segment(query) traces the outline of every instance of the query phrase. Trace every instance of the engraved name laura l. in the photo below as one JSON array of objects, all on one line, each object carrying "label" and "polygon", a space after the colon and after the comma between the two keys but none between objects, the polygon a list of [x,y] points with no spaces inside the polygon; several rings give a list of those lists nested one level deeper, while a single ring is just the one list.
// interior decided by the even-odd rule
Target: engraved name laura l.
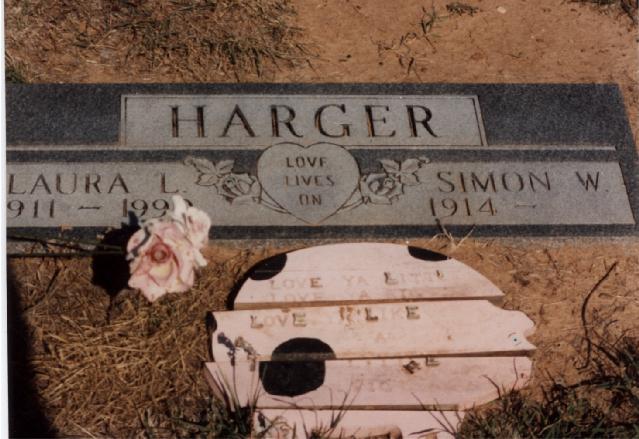
[{"label": "engraved name laura l.", "polygon": [[[162,217],[172,208],[171,196],[180,192],[176,187],[172,187],[165,172],[160,172],[156,181],[151,182],[145,180],[144,185],[154,184],[157,189],[157,197],[145,198],[137,196],[140,182],[133,176],[117,172],[113,173],[89,172],[66,172],[30,174],[11,171],[7,176],[7,219],[13,219],[27,216],[34,219],[56,218],[58,213],[57,202],[63,201],[79,214],[86,215],[92,212],[97,215],[104,215],[104,211],[114,212],[114,197],[118,199],[116,203],[123,218],[127,218],[132,213],[139,217]],[[90,200],[84,199],[83,196],[93,196]],[[101,197],[107,197],[102,202]]]}]

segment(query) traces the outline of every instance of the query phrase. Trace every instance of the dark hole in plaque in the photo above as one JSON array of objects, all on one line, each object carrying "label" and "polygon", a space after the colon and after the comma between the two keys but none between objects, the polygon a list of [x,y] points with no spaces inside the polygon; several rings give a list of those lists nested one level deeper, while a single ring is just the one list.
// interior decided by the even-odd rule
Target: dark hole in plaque
[{"label": "dark hole in plaque", "polygon": [[433,251],[412,246],[408,246],[408,251],[411,256],[417,259],[428,261],[440,261],[447,260],[448,256]]},{"label": "dark hole in plaque", "polygon": [[233,288],[227,298],[226,304],[228,309],[233,309],[235,300],[243,284],[249,279],[260,281],[263,280],[267,280],[275,276],[282,271],[285,265],[286,265],[287,257],[286,253],[282,253],[263,260],[251,268]]},{"label": "dark hole in plaque", "polygon": [[267,280],[273,277],[283,270],[287,260],[287,255],[283,253],[266,259],[254,266],[249,272],[248,276],[253,280]]},{"label": "dark hole in plaque", "polygon": [[[335,358],[334,352],[330,346],[318,339],[312,338],[293,338],[277,346],[271,356],[272,360],[267,362],[261,362],[259,366],[260,379],[266,392],[272,395],[293,397],[307,393],[320,387],[324,382],[326,371],[325,360]],[[296,357],[314,357],[316,358],[291,361],[282,361],[294,359]]]}]

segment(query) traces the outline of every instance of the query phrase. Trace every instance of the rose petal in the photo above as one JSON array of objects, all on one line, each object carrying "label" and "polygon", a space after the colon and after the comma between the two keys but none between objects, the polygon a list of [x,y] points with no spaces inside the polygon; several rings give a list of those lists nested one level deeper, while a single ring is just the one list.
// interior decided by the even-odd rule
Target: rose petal
[{"label": "rose petal", "polygon": [[147,274],[153,265],[150,259],[144,255],[135,258],[130,261],[130,271],[132,275],[138,273],[142,273]]},{"label": "rose petal", "polygon": [[192,265],[185,278],[184,277],[177,278],[173,288],[171,288],[169,292],[185,292],[192,288],[194,281],[194,271]]},{"label": "rose petal", "polygon": [[174,205],[174,209],[170,216],[175,220],[179,222],[183,222],[185,217],[187,213],[187,205],[185,201],[182,197],[178,195],[173,195],[172,200]]},{"label": "rose petal", "polygon": [[128,284],[131,288],[135,288],[140,290],[143,295],[151,302],[153,302],[162,296],[167,292],[165,288],[152,282],[150,282],[148,276],[142,275],[137,276],[133,275],[129,280]]},{"label": "rose petal", "polygon": [[192,254],[187,256],[185,255],[177,255],[179,259],[178,266],[178,272],[176,277],[182,280],[186,284],[190,287],[194,284],[194,258]]},{"label": "rose petal", "polygon": [[389,197],[385,196],[381,196],[376,194],[372,194],[369,199],[369,201],[373,204],[387,205],[392,204],[392,203]]},{"label": "rose petal", "polygon": [[159,239],[163,242],[170,246],[174,246],[186,239],[186,227],[175,221],[166,222],[166,221],[158,224],[152,229],[152,233]]},{"label": "rose petal", "polygon": [[127,253],[138,252],[143,251],[144,247],[148,246],[151,240],[151,233],[150,235],[146,229],[140,229],[133,234],[129,240],[127,244]]},{"label": "rose petal", "polygon": [[255,198],[259,198],[261,194],[261,186],[257,179],[253,178],[253,181],[251,185],[250,191],[250,195],[252,195],[254,199]]},{"label": "rose petal", "polygon": [[138,288],[147,299],[152,302],[166,293],[184,292],[190,289],[194,283],[196,267],[206,265],[206,260],[199,250],[208,243],[208,231],[212,222],[206,213],[198,209],[188,206],[182,197],[177,196],[173,198],[175,209],[168,218],[150,220],[143,223],[143,228],[134,234],[127,245],[129,253],[131,277],[128,284],[133,288]]},{"label": "rose petal", "polygon": [[189,239],[197,248],[201,248],[208,244],[209,232],[211,225],[211,220],[207,214],[201,210],[192,207],[187,210],[186,222],[187,234]]},{"label": "rose petal", "polygon": [[206,266],[208,262],[200,252],[199,250],[195,250],[194,253],[194,259],[198,267],[202,267]]},{"label": "rose petal", "polygon": [[147,274],[156,284],[161,285],[165,284],[171,277],[177,269],[176,265],[173,261],[169,261],[169,262],[161,264],[154,264]]},{"label": "rose petal", "polygon": [[254,197],[250,195],[243,195],[245,196],[240,196],[231,200],[231,205],[245,205],[252,204],[254,201]]}]

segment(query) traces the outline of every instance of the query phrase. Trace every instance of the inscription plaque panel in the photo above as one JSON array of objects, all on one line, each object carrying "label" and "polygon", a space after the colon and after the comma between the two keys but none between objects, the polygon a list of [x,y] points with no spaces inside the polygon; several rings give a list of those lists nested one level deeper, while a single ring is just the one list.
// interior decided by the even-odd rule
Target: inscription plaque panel
[{"label": "inscription plaque panel", "polygon": [[[9,227],[55,227],[61,225],[100,227],[116,227],[127,220],[130,212],[141,218],[159,217],[172,208],[171,196],[178,193],[209,214],[214,224],[219,226],[320,225],[436,225],[438,221],[446,225],[540,224],[634,224],[619,164],[611,162],[505,162],[483,163],[461,162],[431,162],[422,166],[414,174],[414,184],[396,182],[384,172],[361,175],[354,159],[343,149],[344,157],[331,157],[331,150],[318,150],[308,155],[278,154],[268,159],[257,175],[231,170],[212,185],[213,174],[203,173],[204,165],[217,170],[222,162],[188,158],[185,163],[52,163],[12,164],[7,173],[7,219]],[[298,157],[326,159],[317,174],[287,168],[286,161]],[[307,188],[302,181],[312,179],[316,185]],[[200,160],[199,168],[189,164],[193,160]],[[390,179],[389,188],[382,186]]]},{"label": "inscription plaque panel", "polygon": [[606,85],[259,85],[84,85],[9,85],[7,99],[7,219],[10,230],[56,236],[62,227],[71,234],[90,234],[140,218],[158,217],[171,208],[171,196],[178,193],[209,214],[213,220],[212,236],[220,238],[383,236],[419,236],[439,232],[441,224],[453,233],[466,233],[474,226],[473,235],[508,235],[625,234],[637,232],[636,215],[639,204],[635,148],[617,87]]},{"label": "inscription plaque panel", "polygon": [[431,145],[467,146],[484,145],[483,125],[476,96],[325,96],[304,95],[300,96],[256,95],[141,96],[129,95],[122,97],[122,143],[126,145],[151,146],[226,146],[264,148],[284,140],[298,141],[302,139],[308,144],[323,141],[338,141],[342,146],[364,147],[373,146],[396,147]]}]

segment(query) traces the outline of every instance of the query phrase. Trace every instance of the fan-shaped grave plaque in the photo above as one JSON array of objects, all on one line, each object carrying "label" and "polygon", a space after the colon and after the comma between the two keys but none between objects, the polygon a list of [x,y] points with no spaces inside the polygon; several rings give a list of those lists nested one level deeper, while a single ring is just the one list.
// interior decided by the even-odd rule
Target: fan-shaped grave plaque
[{"label": "fan-shaped grave plaque", "polygon": [[257,265],[249,274],[234,301],[234,309],[238,309],[374,302],[386,302],[427,299],[485,299],[497,301],[504,295],[491,281],[474,270],[460,262],[429,250],[393,244],[363,243],[359,244],[335,244],[304,249],[273,257]]},{"label": "fan-shaped grave plaque", "polygon": [[[503,310],[494,304],[504,295],[492,282],[468,266],[438,253],[403,245],[363,243],[319,246],[272,257],[255,266],[248,274],[235,297],[235,311],[216,312],[211,349],[215,362],[205,364],[205,374],[214,392],[220,396],[231,393],[244,405],[256,399],[259,412],[256,426],[283,426],[271,429],[276,437],[305,437],[299,428],[321,428],[333,413],[348,409],[338,432],[356,437],[367,437],[374,433],[409,435],[417,431],[430,434],[446,425],[454,430],[463,410],[498,398],[500,390],[521,388],[531,376],[532,363],[527,355],[536,348],[525,338],[534,331],[534,323],[521,312]],[[442,424],[433,417],[443,410],[455,414],[453,424]]]},{"label": "fan-shaped grave plaque", "polygon": [[[252,310],[220,312],[214,314],[219,328],[213,335],[212,352],[216,360],[227,358],[229,353],[227,340],[235,341],[240,338],[252,350],[257,361],[268,361],[277,347],[288,340],[295,338],[318,339],[330,346],[336,358],[343,359],[390,357],[407,357],[429,355],[444,355],[518,353],[523,354],[535,348],[524,337],[533,330],[533,322],[520,312],[503,310],[487,301],[454,300],[444,301],[392,302],[394,303]],[[316,353],[307,351],[304,355],[311,355]]]},{"label": "fan-shaped grave plaque", "polygon": [[[520,356],[501,356],[497,357],[423,357],[382,359],[376,358],[357,360],[325,360],[322,367],[318,361],[297,361],[298,367],[287,362],[260,362],[258,368],[250,361],[206,363],[207,371],[212,386],[219,386],[225,378],[236,376],[230,384],[242,405],[248,405],[256,393],[260,395],[260,407],[284,409],[294,407],[309,409],[331,409],[337,401],[347,400],[351,409],[402,410],[462,410],[494,400],[499,396],[499,389],[495,387],[494,382],[500,382],[503,387],[510,389],[529,380],[532,364],[529,358]],[[228,389],[215,389],[220,392]]]},{"label": "fan-shaped grave plaque", "polygon": [[[257,412],[255,419],[259,430],[266,431],[266,436],[270,438],[286,439],[293,438],[307,438],[312,431],[326,439],[381,438],[398,439],[402,438],[419,439],[453,439],[454,435],[447,432],[455,430],[463,418],[464,413],[443,411],[439,412],[409,411],[380,411],[350,410],[343,412],[336,410],[300,410],[296,409],[280,410],[264,409]],[[337,416],[341,416],[336,427],[330,428]]]}]

